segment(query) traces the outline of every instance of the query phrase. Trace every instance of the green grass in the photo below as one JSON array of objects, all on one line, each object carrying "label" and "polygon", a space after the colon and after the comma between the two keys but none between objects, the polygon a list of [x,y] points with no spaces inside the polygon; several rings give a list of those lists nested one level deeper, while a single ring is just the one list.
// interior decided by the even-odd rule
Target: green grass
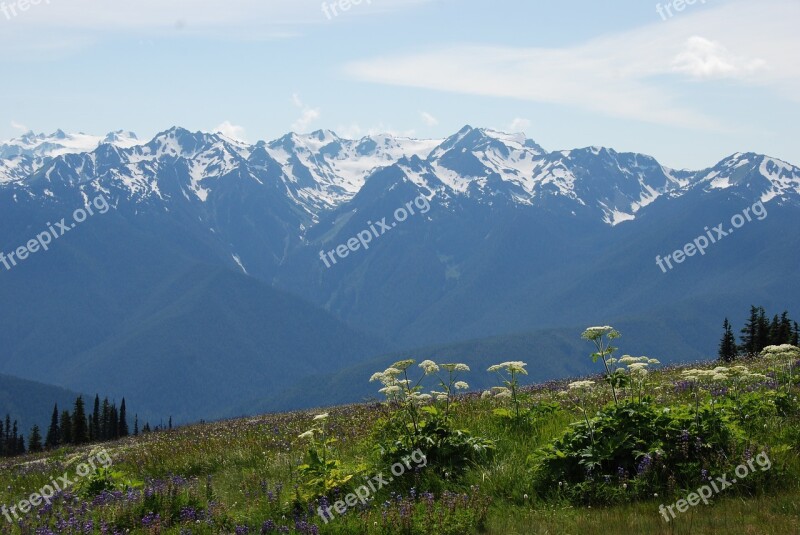
[{"label": "green grass", "polygon": [[[582,415],[557,392],[565,390],[567,381],[526,389],[531,398],[526,403],[558,401],[563,409],[522,430],[504,426],[492,412],[499,402],[472,394],[461,397],[454,412],[454,425],[497,442],[494,458],[482,466],[471,466],[462,474],[437,475],[430,467],[398,477],[391,487],[378,492],[370,509],[338,516],[326,526],[316,517],[322,534],[383,533],[402,522],[394,508],[384,519],[381,503],[397,499],[389,493],[433,492],[432,505],[417,502],[414,533],[453,534],[481,533],[507,535],[604,533],[608,534],[800,534],[800,415],[763,418],[751,431],[752,445],[769,446],[776,476],[773,486],[749,493],[733,487],[714,497],[710,506],[698,505],[668,524],[659,514],[659,504],[672,504],[691,490],[683,489],[645,501],[628,500],[614,507],[576,506],[558,498],[538,496],[534,490],[531,455],[565,433]],[[102,505],[79,493],[59,500],[54,509],[67,517],[71,511],[81,522],[94,521],[88,532],[54,527],[55,513],[38,518],[35,511],[25,516],[21,526],[11,526],[0,516],[1,533],[34,533],[33,528],[49,522],[53,533],[100,532],[101,521],[137,533],[234,533],[236,527],[249,527],[249,533],[259,533],[265,520],[293,526],[295,487],[303,483],[298,471],[309,444],[297,436],[310,428],[315,411],[271,415],[191,426],[141,436],[101,446],[67,449],[9,460],[0,464],[0,504],[14,505],[65,471],[71,472],[95,450],[105,446],[122,478],[144,482],[148,496],[119,496]],[[336,439],[335,454],[346,470],[371,475],[378,471],[374,429],[389,409],[381,403],[329,408],[328,431]],[[676,390],[680,367],[652,372],[648,391],[660,405],[671,406],[692,404],[691,393]],[[208,512],[211,522],[180,517],[183,507]],[[601,391],[591,399],[593,412],[611,401],[609,392]],[[160,520],[142,523],[149,512],[160,514]],[[761,363],[752,363],[752,369],[766,371]]]}]

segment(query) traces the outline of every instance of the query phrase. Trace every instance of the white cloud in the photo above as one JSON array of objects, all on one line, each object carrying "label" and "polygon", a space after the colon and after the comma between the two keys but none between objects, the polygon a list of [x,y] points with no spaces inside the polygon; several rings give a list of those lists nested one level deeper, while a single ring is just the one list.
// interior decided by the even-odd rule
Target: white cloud
[{"label": "white cloud", "polygon": [[725,78],[745,78],[757,73],[766,67],[766,62],[759,59],[750,59],[734,56],[722,44],[697,36],[688,38],[684,50],[675,57],[672,64],[675,71],[687,74],[694,78],[702,79]]},{"label": "white cloud", "polygon": [[675,88],[687,80],[725,77],[736,83],[766,86],[792,99],[800,99],[800,64],[794,57],[800,46],[800,32],[796,32],[796,21],[800,19],[800,2],[788,0],[765,0],[757,3],[740,0],[723,4],[716,8],[684,14],[666,24],[659,21],[644,27],[595,39],[579,45],[560,48],[524,48],[504,46],[458,45],[392,57],[384,57],[348,63],[344,70],[357,80],[441,91],[566,105],[614,117],[664,125],[718,131],[727,128],[704,110],[693,109]]},{"label": "white cloud", "polygon": [[527,119],[517,117],[512,120],[508,127],[509,131],[513,133],[523,132],[531,126],[531,121]]},{"label": "white cloud", "polygon": [[431,127],[439,125],[439,120],[429,113],[424,111],[423,110],[420,114],[423,121],[426,125]]},{"label": "white cloud", "polygon": [[301,115],[291,126],[292,130],[299,133],[306,133],[309,129],[310,125],[320,117],[321,113],[319,108],[312,108],[304,104],[299,95],[296,93],[292,95],[292,101],[295,107],[301,109]]},{"label": "white cloud", "polygon": [[14,120],[10,120],[10,126],[14,129],[24,133],[29,131],[28,127]]},{"label": "white cloud", "polygon": [[[184,35],[246,40],[282,39],[299,35],[307,27],[329,23],[321,8],[321,2],[294,0],[149,0],[122,1],[95,0],[61,0],[41,3],[13,16],[13,24],[6,24],[6,17],[0,13],[0,22],[3,28],[0,34],[0,44],[4,49],[12,47],[17,53],[34,51],[40,54],[56,54],[64,49],[71,51],[90,45],[107,37],[117,36],[121,32],[130,32],[139,35]],[[382,0],[373,3],[370,9],[358,10],[354,20],[419,6],[435,0]]]},{"label": "white cloud", "polygon": [[245,129],[241,126],[232,124],[230,121],[227,120],[215,127],[214,132],[220,133],[229,138],[240,141],[247,141],[246,133]]},{"label": "white cloud", "polygon": [[402,130],[398,130],[381,122],[373,126],[364,128],[357,123],[352,123],[348,125],[340,125],[334,130],[338,135],[346,139],[360,139],[366,136],[374,136],[386,134],[398,137],[415,138],[417,133],[414,129]]}]

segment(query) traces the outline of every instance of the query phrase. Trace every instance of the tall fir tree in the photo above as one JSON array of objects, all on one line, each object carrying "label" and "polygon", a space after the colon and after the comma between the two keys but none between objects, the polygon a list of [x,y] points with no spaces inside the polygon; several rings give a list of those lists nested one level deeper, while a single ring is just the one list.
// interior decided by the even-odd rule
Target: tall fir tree
[{"label": "tall fir tree", "polygon": [[111,409],[107,396],[103,401],[100,421],[101,435],[101,440],[109,440],[111,437],[110,428],[111,430]]},{"label": "tall fir tree", "polygon": [[43,450],[42,439],[40,431],[38,425],[34,425],[31,431],[28,442],[28,450],[33,453],[34,452],[39,452]]},{"label": "tall fir tree", "polygon": [[54,407],[45,441],[45,448],[52,449],[58,446],[60,442],[60,432],[58,419],[59,417],[57,402]]},{"label": "tall fir tree", "polygon": [[767,318],[766,312],[763,307],[759,307],[758,312],[758,324],[755,349],[754,353],[759,354],[766,347],[770,345],[770,322]]},{"label": "tall fir tree", "polygon": [[121,403],[119,412],[119,416],[118,437],[123,438],[129,436],[129,430],[127,421],[126,408],[126,402],[123,396]]},{"label": "tall fir tree", "polygon": [[138,436],[139,434],[139,429],[138,414],[139,413],[135,414],[134,429],[134,436]]},{"label": "tall fir tree", "polygon": [[80,445],[88,442],[88,436],[87,421],[84,403],[82,396],[78,396],[75,402],[72,417],[72,424],[73,428],[72,433],[72,438],[74,443]]},{"label": "tall fir tree", "polygon": [[114,440],[119,438],[118,431],[119,433],[119,421],[117,408],[114,402],[111,407],[110,414],[109,439]]},{"label": "tall fir tree", "polygon": [[794,329],[792,337],[792,345],[799,347],[800,347],[800,330],[798,327],[798,323],[794,321]]},{"label": "tall fir tree", "polygon": [[724,333],[719,346],[719,359],[723,362],[732,362],[736,359],[738,351],[734,334],[731,326],[727,318],[726,318],[723,325]]},{"label": "tall fir tree", "polygon": [[778,341],[781,339],[781,326],[779,318],[777,314],[775,314],[770,324],[768,342],[769,340],[769,345],[780,345]]},{"label": "tall fir tree", "polygon": [[92,421],[91,425],[93,440],[97,441],[102,439],[100,431],[100,403],[99,396],[100,395],[96,394],[94,401],[92,416],[91,417]]},{"label": "tall fir tree", "polygon": [[779,328],[778,332],[779,334],[778,339],[772,343],[776,345],[791,344],[792,340],[792,323],[788,315],[788,311],[784,311],[781,315],[779,323]]},{"label": "tall fir tree", "polygon": [[741,331],[741,349],[749,356],[753,356],[755,353],[758,325],[758,308],[754,306],[751,306],[749,318],[747,322]]},{"label": "tall fir tree", "polygon": [[73,444],[72,433],[72,420],[69,411],[65,410],[61,412],[60,422],[60,426],[61,436],[60,445],[68,445]]}]

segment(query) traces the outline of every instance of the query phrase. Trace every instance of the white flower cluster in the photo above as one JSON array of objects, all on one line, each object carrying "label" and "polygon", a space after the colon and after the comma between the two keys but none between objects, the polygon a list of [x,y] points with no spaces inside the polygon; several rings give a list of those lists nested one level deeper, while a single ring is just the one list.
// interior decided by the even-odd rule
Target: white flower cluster
[{"label": "white flower cluster", "polygon": [[620,337],[620,333],[610,326],[597,326],[595,327],[589,327],[582,333],[581,337],[586,340],[597,340],[604,336],[607,336],[612,339]]},{"label": "white flower cluster", "polygon": [[569,390],[574,391],[580,391],[584,392],[592,390],[595,386],[595,382],[590,380],[579,381],[573,382],[568,385]]},{"label": "white flower cluster", "polygon": [[525,369],[527,363],[520,361],[511,361],[491,366],[488,369],[489,372],[496,372],[504,370],[510,373],[518,373],[523,375],[527,375],[527,371]]},{"label": "white flower cluster", "polygon": [[410,401],[414,403],[430,401],[432,399],[439,401],[448,401],[453,394],[453,390],[469,390],[469,385],[464,381],[454,381],[454,374],[461,372],[469,372],[470,368],[466,364],[456,363],[438,364],[431,360],[424,360],[418,366],[423,372],[424,376],[436,375],[443,369],[450,373],[450,383],[440,380],[440,382],[446,391],[438,391],[434,390],[429,394],[421,393],[419,383],[412,385],[410,380],[399,378],[414,364],[414,360],[409,359],[397,362],[385,370],[372,375],[370,382],[380,381],[384,386],[378,391],[385,395],[389,401]]}]

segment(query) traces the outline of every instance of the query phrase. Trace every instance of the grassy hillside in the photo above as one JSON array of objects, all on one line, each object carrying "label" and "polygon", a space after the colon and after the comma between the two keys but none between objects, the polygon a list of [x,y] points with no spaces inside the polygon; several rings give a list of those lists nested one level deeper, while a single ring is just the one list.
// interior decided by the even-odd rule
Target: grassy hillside
[{"label": "grassy hillside", "polygon": [[[800,453],[799,354],[787,349],[723,368],[711,363],[702,366],[661,368],[647,359],[615,360],[601,347],[597,370],[618,366],[613,388],[599,376],[578,382],[563,381],[524,386],[523,365],[509,362],[497,369],[498,385],[491,394],[478,392],[427,399],[428,391],[467,390],[460,382],[491,374],[483,369],[446,368],[400,362],[375,377],[375,390],[383,387],[393,403],[349,405],[319,411],[278,414],[187,427],[135,437],[104,447],[64,450],[8,461],[0,467],[0,503],[10,507],[41,489],[62,473],[75,483],[21,518],[13,526],[1,518],[4,533],[161,533],[446,534],[667,533],[800,534]],[[722,487],[700,501],[700,495],[713,484]],[[412,388],[419,377],[425,389]],[[406,373],[414,383],[403,384]]]}]

